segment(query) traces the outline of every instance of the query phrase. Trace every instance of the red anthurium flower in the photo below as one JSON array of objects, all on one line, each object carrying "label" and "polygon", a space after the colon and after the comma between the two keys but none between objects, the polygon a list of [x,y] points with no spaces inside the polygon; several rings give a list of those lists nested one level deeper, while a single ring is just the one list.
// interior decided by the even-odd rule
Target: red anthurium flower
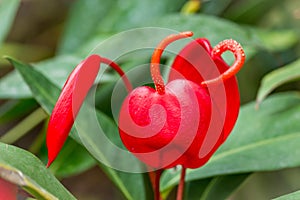
[{"label": "red anthurium flower", "polygon": [[[180,39],[193,36],[193,32],[183,32],[178,34],[168,36],[158,45],[152,56],[150,69],[155,88],[142,86],[132,90],[130,83],[119,66],[111,61],[96,55],[92,55],[79,64],[70,75],[54,108],[50,119],[47,132],[48,166],[53,162],[63,145],[73,124],[82,103],[97,75],[101,63],[106,63],[116,70],[123,79],[129,92],[122,105],[119,117],[119,128],[120,136],[126,148],[147,165],[158,170],[155,174],[149,173],[155,192],[155,199],[160,199],[159,188],[159,178],[163,169],[170,168],[179,165],[183,166],[177,199],[182,199],[185,168],[197,168],[205,164],[216,150],[226,139],[232,130],[237,118],[239,110],[239,92],[235,75],[245,62],[245,54],[240,44],[233,40],[226,40],[220,43],[216,47],[212,48],[208,40],[200,38],[191,42],[179,52],[172,65],[168,83],[165,85],[160,72],[160,58],[165,48],[171,43]],[[220,56],[226,51],[231,51],[235,57],[234,64],[230,68]]]},{"label": "red anthurium flower", "polygon": [[[119,130],[122,141],[128,150],[149,166],[157,169],[156,174],[150,173],[151,182],[155,191],[155,199],[161,199],[159,191],[159,181],[162,169],[170,168],[179,165],[183,166],[176,200],[181,200],[183,196],[184,181],[186,168],[197,168],[204,165],[221,144],[226,140],[236,121],[239,110],[239,92],[235,75],[245,62],[245,54],[240,44],[233,40],[226,40],[220,43],[213,49],[207,39],[200,39],[193,41],[183,48],[175,59],[169,77],[169,82],[165,85],[160,73],[159,65],[161,56],[167,45],[179,39],[192,36],[192,32],[184,32],[177,35],[171,35],[163,40],[158,46],[153,54],[150,67],[155,89],[145,86],[134,89],[126,98],[121,108],[119,120]],[[230,68],[221,57],[222,53],[228,50],[234,53],[235,61]]]},{"label": "red anthurium flower", "polygon": [[16,200],[17,198],[18,186],[9,182],[5,180],[0,178],[0,199],[11,200]]},{"label": "red anthurium flower", "polygon": [[48,168],[57,156],[66,140],[74,122],[74,120],[79,111],[82,104],[87,94],[94,82],[97,76],[98,72],[100,68],[100,63],[104,63],[107,64],[117,71],[123,79],[129,91],[131,89],[131,85],[124,73],[118,65],[108,59],[101,57],[97,55],[91,55],[77,66],[69,76],[56,103],[49,120],[46,139],[48,151],[48,162],[47,166]]},{"label": "red anthurium flower", "polygon": [[[232,129],[237,117],[239,108],[239,94],[236,80],[234,74],[240,69],[244,62],[244,53],[240,45],[236,42],[232,40],[226,40],[222,42],[213,49],[207,40],[203,39],[199,39],[188,44],[179,54],[173,63],[169,82],[165,86],[159,71],[159,65],[160,57],[165,47],[170,43],[178,39],[191,36],[192,32],[184,32],[177,35],[171,35],[161,42],[153,54],[151,65],[151,71],[156,90],[149,87],[139,87],[135,89],[128,95],[123,104],[121,109],[119,121],[119,129],[121,138],[127,149],[148,165],[157,168],[170,168],[180,164],[185,168],[196,168],[206,163],[213,153],[224,141]],[[231,68],[222,60],[221,54],[228,50],[234,53],[236,60]],[[210,73],[208,62],[214,63],[217,69],[217,78],[215,73]],[[205,76],[213,75],[208,81],[201,76],[202,71],[206,71]],[[224,119],[224,123],[219,124],[214,121],[221,119],[223,114]],[[211,137],[210,132],[214,132],[217,137]],[[205,50],[206,52],[201,58],[201,52]],[[223,99],[219,99],[222,95],[222,89],[224,94]],[[222,110],[222,102],[227,104],[223,108]],[[211,58],[208,61],[204,56]],[[219,89],[222,84],[225,86]],[[217,124],[211,126],[212,123]]]}]

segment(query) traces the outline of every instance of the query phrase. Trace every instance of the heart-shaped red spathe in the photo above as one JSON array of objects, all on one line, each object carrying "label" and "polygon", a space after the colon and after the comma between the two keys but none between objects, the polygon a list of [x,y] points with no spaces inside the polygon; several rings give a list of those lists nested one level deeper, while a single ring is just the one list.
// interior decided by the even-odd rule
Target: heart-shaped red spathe
[{"label": "heart-shaped red spathe", "polygon": [[188,80],[179,79],[169,82],[166,86],[164,94],[160,94],[152,88],[148,87],[139,87],[132,91],[126,98],[121,109],[119,121],[119,129],[121,138],[127,149],[144,162],[149,165],[156,168],[169,168],[178,165],[182,165],[185,167],[194,168],[199,166],[198,160],[192,159],[194,152],[198,152],[205,134],[200,133],[206,133],[210,119],[210,105],[211,101],[207,92],[204,88]]}]

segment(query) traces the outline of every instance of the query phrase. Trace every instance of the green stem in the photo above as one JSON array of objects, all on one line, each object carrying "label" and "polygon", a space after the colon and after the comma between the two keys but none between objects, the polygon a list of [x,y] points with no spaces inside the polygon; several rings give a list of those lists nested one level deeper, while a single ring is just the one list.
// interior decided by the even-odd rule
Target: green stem
[{"label": "green stem", "polygon": [[25,135],[29,131],[37,125],[42,121],[47,118],[48,115],[46,114],[42,108],[38,108],[27,117],[24,119],[0,138],[0,142],[6,143],[7,144],[11,144],[15,142]]}]

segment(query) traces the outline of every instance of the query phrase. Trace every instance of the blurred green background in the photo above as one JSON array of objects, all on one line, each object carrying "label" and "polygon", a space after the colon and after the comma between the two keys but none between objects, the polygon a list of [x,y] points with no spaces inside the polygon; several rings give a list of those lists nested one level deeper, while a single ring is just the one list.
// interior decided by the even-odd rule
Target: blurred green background
[{"label": "blurred green background", "polygon": [[[163,1],[151,1],[147,0],[142,3],[132,0],[128,1],[124,0],[101,1],[93,0],[80,1],[70,0],[21,0],[11,27],[7,32],[0,47],[0,104],[0,136],[10,133],[13,137],[0,140],[26,149],[40,156],[45,161],[44,133],[47,116],[43,111],[38,109],[36,101],[26,95],[25,89],[19,89],[14,93],[14,88],[22,88],[18,81],[14,79],[7,81],[7,76],[14,68],[2,56],[6,55],[28,63],[34,63],[39,66],[40,61],[55,58],[58,65],[63,65],[62,59],[70,67],[75,66],[78,61],[87,49],[105,38],[126,29],[151,25],[152,26],[170,24],[170,28],[186,28],[171,21],[177,16],[163,16],[168,13],[187,16],[204,14],[210,16],[215,16],[217,21],[227,20],[233,23],[228,25],[229,29],[208,28],[201,24],[191,21],[185,25],[196,33],[195,37],[203,37],[200,33],[205,33],[205,37],[211,37],[214,46],[218,39],[231,34],[234,30],[230,28],[238,24],[237,30],[246,30],[241,37],[239,31],[232,37],[250,38],[254,41],[239,41],[245,46],[248,57],[245,66],[238,75],[242,104],[255,100],[262,78],[271,71],[287,65],[300,58],[300,0],[224,0],[178,1],[174,4],[171,0]],[[257,172],[250,175],[228,199],[255,199],[259,200],[270,199],[300,189],[300,167],[270,172]],[[123,199],[122,195],[107,177],[95,164],[94,159],[89,159],[78,171],[61,173],[62,183],[79,199]],[[295,90],[300,91],[300,82],[290,82],[275,89],[273,93],[284,91]],[[259,37],[262,42],[255,44],[255,37]],[[82,7],[86,7],[85,11],[76,12]],[[99,105],[99,109],[105,109],[105,105]],[[94,15],[95,19],[84,17]],[[7,9],[0,4],[0,9]],[[66,58],[58,57],[72,55]],[[196,30],[192,29],[194,24]]]}]

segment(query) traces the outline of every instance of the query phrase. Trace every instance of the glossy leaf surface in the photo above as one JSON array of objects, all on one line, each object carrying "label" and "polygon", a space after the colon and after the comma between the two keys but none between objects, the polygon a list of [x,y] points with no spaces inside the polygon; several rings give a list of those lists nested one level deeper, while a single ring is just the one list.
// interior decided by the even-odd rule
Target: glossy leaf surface
[{"label": "glossy leaf surface", "polygon": [[40,160],[30,153],[22,149],[6,144],[0,143],[0,177],[7,179],[12,181],[26,190],[34,196],[39,199],[48,199],[52,200],[57,199],[75,199],[51,173]]},{"label": "glossy leaf surface", "polygon": [[287,65],[279,69],[273,71],[266,75],[262,80],[260,88],[259,88],[256,101],[259,104],[265,99],[267,95],[271,93],[274,89],[283,84],[298,80],[300,79],[300,59],[299,59],[290,64]]}]

